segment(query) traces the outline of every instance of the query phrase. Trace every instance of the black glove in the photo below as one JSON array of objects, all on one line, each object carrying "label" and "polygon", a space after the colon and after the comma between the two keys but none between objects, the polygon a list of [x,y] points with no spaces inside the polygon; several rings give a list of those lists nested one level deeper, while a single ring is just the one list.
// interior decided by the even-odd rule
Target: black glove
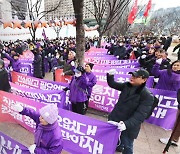
[{"label": "black glove", "polygon": [[65,91],[69,90],[69,88],[67,87],[62,90]]}]

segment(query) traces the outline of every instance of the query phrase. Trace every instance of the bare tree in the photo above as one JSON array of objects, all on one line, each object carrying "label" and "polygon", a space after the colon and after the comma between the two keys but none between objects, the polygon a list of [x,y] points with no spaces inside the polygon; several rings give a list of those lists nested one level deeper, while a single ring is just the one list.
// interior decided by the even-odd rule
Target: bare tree
[{"label": "bare tree", "polygon": [[[99,28],[97,29],[99,33],[99,46],[103,35],[116,24],[123,15],[124,14],[126,9],[131,1],[132,0],[91,0],[94,6],[94,11],[89,10],[93,15],[94,16],[96,21],[99,26]],[[87,9],[89,8],[87,7],[86,7]]]},{"label": "bare tree", "polygon": [[78,65],[79,65],[83,66],[84,64],[84,60],[85,44],[85,35],[83,21],[83,12],[84,0],[72,0],[73,4],[74,10],[76,21],[76,53],[77,57],[76,55]]},{"label": "bare tree", "polygon": [[[36,27],[36,25],[38,21],[39,21],[49,13],[54,11],[58,9],[60,5],[62,0],[58,0],[60,1],[55,5],[57,6],[52,6],[50,9],[41,11],[41,7],[42,3],[43,0],[35,0],[37,1],[30,0],[26,0],[27,4],[27,15],[29,15],[30,20],[32,21],[31,24],[31,28],[29,28],[31,36],[32,36],[32,40],[35,40],[36,36],[37,25]],[[23,12],[22,11],[18,6],[16,6],[11,2],[10,2],[12,7],[16,10],[18,14],[25,18],[26,16],[26,14]]]}]

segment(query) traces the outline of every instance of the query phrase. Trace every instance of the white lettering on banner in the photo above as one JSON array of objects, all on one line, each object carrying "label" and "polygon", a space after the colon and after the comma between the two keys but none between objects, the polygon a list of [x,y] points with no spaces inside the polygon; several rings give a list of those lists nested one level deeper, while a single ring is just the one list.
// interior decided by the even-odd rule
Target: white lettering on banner
[{"label": "white lettering on banner", "polygon": [[169,97],[167,96],[159,95],[155,95],[159,100],[158,107],[155,108],[151,116],[155,118],[161,118],[161,119],[165,118],[165,117],[167,113],[168,109],[177,109],[177,107],[178,103],[176,98]]},{"label": "white lettering on banner", "polygon": [[21,154],[22,152],[22,151],[18,145],[16,144],[14,148],[11,147],[11,141],[7,140],[4,140],[6,139],[2,136],[0,136],[0,153],[3,154],[8,154],[10,150],[12,154]]},{"label": "white lettering on banner", "polygon": [[17,74],[18,80],[18,82],[21,83],[28,85],[30,85],[32,87],[38,88],[39,86],[39,80],[34,79],[22,76],[18,75]]},{"label": "white lettering on banner", "polygon": [[177,107],[178,103],[176,98],[174,98],[166,96],[160,95],[156,95],[156,96],[159,100],[158,106],[160,107],[172,109],[177,109]]},{"label": "white lettering on banner", "polygon": [[44,81],[40,81],[40,89],[43,90],[62,90],[64,87],[60,85],[46,82]]},{"label": "white lettering on banner", "polygon": [[29,67],[24,67],[26,66],[22,67],[21,66],[20,72],[23,73],[29,73],[30,72]]},{"label": "white lettering on banner", "polygon": [[104,105],[105,100],[105,96],[98,94],[100,95],[92,93],[91,96],[90,101],[93,100],[93,102],[97,104]]},{"label": "white lettering on banner", "polygon": [[157,118],[161,118],[161,119],[165,117],[167,112],[167,109],[163,109],[163,108],[156,107],[153,112],[151,116]]},{"label": "white lettering on banner", "polygon": [[[71,119],[67,118],[63,118],[59,116],[58,120],[59,124],[62,128],[66,129],[80,135],[91,135],[95,136],[96,130],[97,130],[97,126],[88,125],[88,126],[85,124],[83,124],[74,120],[72,122]],[[88,129],[84,132],[80,131],[84,128],[85,130],[85,128]]]},{"label": "white lettering on banner", "polygon": [[[86,149],[88,149],[88,152],[94,154],[102,154],[103,152],[103,144],[99,143],[98,141],[93,139],[90,135],[94,136],[96,135],[97,127],[97,126],[88,125],[78,122],[74,120],[71,121],[71,119],[64,117],[66,118],[62,118],[60,115],[58,119],[59,124],[62,129],[61,130],[63,138],[63,139],[72,141],[74,143],[79,145],[79,147]],[[76,134],[71,134],[71,132],[74,133]]]},{"label": "white lettering on banner", "polygon": [[14,94],[29,98],[30,98],[34,100],[39,100],[44,101],[50,103],[56,103],[61,101],[61,95],[59,94],[45,94],[47,95],[40,93],[35,93],[21,90],[14,87],[11,87],[11,89]]},{"label": "white lettering on banner", "polygon": [[123,83],[129,81],[129,78],[118,77],[117,80],[117,82],[119,82]]},{"label": "white lettering on banner", "polygon": [[26,116],[25,115],[23,120],[23,115],[20,114],[16,112],[11,109],[13,105],[17,104],[21,104],[22,106],[30,108],[36,111],[36,108],[32,106],[28,105],[18,101],[15,101],[11,99],[4,96],[3,97],[3,101],[5,104],[6,105],[2,104],[2,113],[11,115],[13,118],[21,122],[25,121],[23,122],[25,123],[32,128],[35,128],[36,125],[34,121],[28,117]]},{"label": "white lettering on banner", "polygon": [[97,104],[95,104],[95,108],[96,107],[102,111],[104,111],[108,112],[108,110],[109,112],[108,107]]}]

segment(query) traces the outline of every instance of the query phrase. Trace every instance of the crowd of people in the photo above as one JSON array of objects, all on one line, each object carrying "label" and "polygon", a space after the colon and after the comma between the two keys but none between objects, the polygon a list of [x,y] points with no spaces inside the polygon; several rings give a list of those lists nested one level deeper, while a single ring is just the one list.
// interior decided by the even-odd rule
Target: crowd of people
[{"label": "crowd of people", "polygon": [[[180,78],[180,50],[179,48],[177,60],[173,62],[168,58],[168,53],[167,51],[171,44],[172,37],[165,38],[165,36],[159,37],[143,37],[145,36],[129,37],[124,36],[122,37],[113,36],[111,37],[105,37],[102,39],[106,42],[106,46],[100,46],[107,49],[107,55],[114,55],[118,60],[133,59],[138,59],[141,68],[134,72],[130,72],[131,77],[129,82],[121,83],[114,82],[114,70],[110,70],[107,74],[107,82],[110,87],[115,89],[121,91],[119,99],[113,110],[110,114],[108,118],[109,123],[116,125],[122,132],[120,139],[117,146],[117,151],[121,151],[124,154],[133,154],[133,143],[135,138],[137,138],[141,124],[147,117],[151,111],[152,106],[155,100],[153,95],[146,87],[146,82],[150,75],[155,77],[155,81],[154,88],[158,89],[176,91],[178,92],[178,102],[179,100]],[[25,50],[30,50],[34,55],[33,65],[34,69],[34,77],[43,79],[45,75],[45,65],[44,60],[47,59],[49,65],[49,71],[55,72],[53,71],[58,68],[63,69],[63,73],[59,75],[71,75],[72,77],[71,81],[67,87],[63,89],[65,91],[70,90],[69,99],[72,105],[72,111],[82,115],[86,114],[93,87],[97,81],[96,77],[92,71],[94,63],[86,63],[85,67],[76,65],[76,43],[75,38],[68,38],[60,39],[62,38],[49,41],[51,40],[22,41],[18,40],[15,42],[0,42],[0,79],[4,79],[8,76],[2,59],[7,58],[10,62],[10,66],[13,71],[20,72],[20,64],[19,57],[23,52]],[[48,118],[52,113],[47,112],[48,116],[44,112],[34,113],[26,108],[24,109],[19,106],[15,106],[14,109],[16,111],[34,118],[37,124],[37,129],[46,129],[45,126],[50,124],[56,130],[56,118],[52,123]],[[98,38],[90,39],[86,37],[86,51],[93,46],[98,47]],[[7,80],[0,84],[0,89],[9,92],[10,90],[10,86]],[[35,142],[36,146],[32,147],[34,152],[34,150],[38,151],[38,147],[44,148],[35,135]],[[176,138],[172,141],[175,143],[178,141],[180,134],[176,134]],[[180,47],[178,44],[173,51],[174,52]],[[58,144],[61,144],[61,140],[58,138]],[[165,141],[161,139],[160,142],[167,143]],[[43,123],[44,119],[47,123]],[[52,128],[46,128],[49,130]],[[59,149],[61,152],[62,148]]]}]

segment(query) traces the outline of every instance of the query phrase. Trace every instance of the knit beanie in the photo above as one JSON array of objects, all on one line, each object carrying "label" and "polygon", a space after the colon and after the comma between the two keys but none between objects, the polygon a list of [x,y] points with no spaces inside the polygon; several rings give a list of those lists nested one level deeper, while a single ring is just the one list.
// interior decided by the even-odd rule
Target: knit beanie
[{"label": "knit beanie", "polygon": [[91,69],[91,71],[94,65],[93,63],[88,63],[85,65],[89,65]]},{"label": "knit beanie", "polygon": [[39,110],[40,114],[44,120],[48,122],[49,124],[53,124],[55,121],[56,123],[56,121],[58,117],[58,109],[56,104],[49,104],[43,107]]}]

